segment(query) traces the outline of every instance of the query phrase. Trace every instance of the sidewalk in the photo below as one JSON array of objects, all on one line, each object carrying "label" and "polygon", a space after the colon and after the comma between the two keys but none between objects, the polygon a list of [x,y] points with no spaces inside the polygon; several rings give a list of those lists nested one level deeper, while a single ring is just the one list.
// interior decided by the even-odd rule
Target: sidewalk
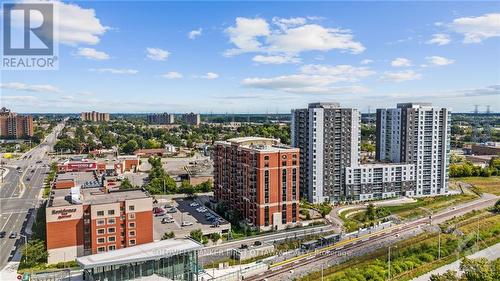
[{"label": "sidewalk", "polygon": [[[481,258],[485,258],[491,261],[496,259],[500,257],[500,242],[494,245],[470,255],[466,258],[472,259]],[[436,274],[442,274],[449,270],[453,270],[459,273],[461,273],[459,269],[460,265],[460,259],[450,264],[443,266],[432,271],[426,274],[420,276],[416,278],[412,279],[412,281],[428,281],[431,275]]]}]

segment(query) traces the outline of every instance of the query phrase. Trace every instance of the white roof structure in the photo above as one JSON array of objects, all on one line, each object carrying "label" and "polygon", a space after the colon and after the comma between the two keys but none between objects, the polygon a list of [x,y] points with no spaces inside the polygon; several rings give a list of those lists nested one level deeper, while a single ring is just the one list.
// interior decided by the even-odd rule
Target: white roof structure
[{"label": "white roof structure", "polygon": [[196,250],[203,248],[203,246],[197,242],[191,239],[177,239],[168,239],[150,243],[143,244],[135,246],[87,256],[79,257],[76,260],[82,269],[92,268],[113,265],[125,264],[129,263],[147,261],[161,258],[174,256],[179,254]]}]

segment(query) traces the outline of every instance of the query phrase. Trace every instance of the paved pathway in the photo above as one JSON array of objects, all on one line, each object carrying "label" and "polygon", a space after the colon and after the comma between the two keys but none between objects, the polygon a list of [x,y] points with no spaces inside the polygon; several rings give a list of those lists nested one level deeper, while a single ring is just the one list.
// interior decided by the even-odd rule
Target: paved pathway
[{"label": "paved pathway", "polygon": [[[490,247],[477,252],[466,257],[469,258],[485,258],[491,261],[496,259],[500,257],[500,242]],[[444,266],[443,266],[432,271],[428,273],[418,277],[411,281],[429,281],[431,274],[442,274],[449,270],[453,270],[459,272],[460,261],[456,261],[452,263]]]}]

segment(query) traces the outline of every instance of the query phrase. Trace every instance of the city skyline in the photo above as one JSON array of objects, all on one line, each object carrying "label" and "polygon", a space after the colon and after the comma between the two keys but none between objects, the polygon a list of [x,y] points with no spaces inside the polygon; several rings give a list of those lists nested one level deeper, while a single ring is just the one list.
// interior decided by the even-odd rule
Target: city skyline
[{"label": "city skyline", "polygon": [[[461,2],[427,3],[364,2],[288,3],[199,3],[157,2],[153,3],[121,2],[119,12],[114,8],[116,3],[78,1],[72,4],[56,2],[61,18],[59,22],[59,71],[2,71],[2,105],[21,113],[72,113],[91,110],[114,113],[176,112],[223,113],[289,113],[291,109],[315,101],[334,101],[365,112],[403,102],[431,102],[437,106],[450,107],[453,112],[472,112],[476,103],[483,112],[490,106],[492,112],[499,112],[500,77],[498,61],[500,5],[488,2],[474,3]],[[76,25],[66,19],[69,14]]]}]

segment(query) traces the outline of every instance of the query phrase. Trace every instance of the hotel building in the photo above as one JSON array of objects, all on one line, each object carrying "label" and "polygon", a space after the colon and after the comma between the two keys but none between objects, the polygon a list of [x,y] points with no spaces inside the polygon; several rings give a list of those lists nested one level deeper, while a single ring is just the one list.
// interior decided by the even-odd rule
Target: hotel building
[{"label": "hotel building", "polygon": [[395,108],[377,110],[377,133],[376,156],[377,160],[396,163],[405,163],[414,165],[416,177],[416,196],[448,194],[448,178],[450,143],[451,114],[449,109],[433,107],[430,103],[401,103]]},{"label": "hotel building", "polygon": [[277,229],[295,225],[299,219],[299,182],[300,178],[299,165],[300,160],[299,149],[280,144],[278,140],[256,137],[242,137],[214,143],[214,194],[216,199],[226,203],[230,209],[241,211],[242,216],[250,223],[262,230]]},{"label": "hotel building", "polygon": [[94,254],[152,242],[153,238],[153,227],[152,200],[143,190],[135,189],[104,192],[99,188],[89,188],[81,189],[76,187],[69,189],[53,189],[46,206],[46,227],[47,249],[49,254],[48,263],[54,263],[73,260],[81,256]]}]

